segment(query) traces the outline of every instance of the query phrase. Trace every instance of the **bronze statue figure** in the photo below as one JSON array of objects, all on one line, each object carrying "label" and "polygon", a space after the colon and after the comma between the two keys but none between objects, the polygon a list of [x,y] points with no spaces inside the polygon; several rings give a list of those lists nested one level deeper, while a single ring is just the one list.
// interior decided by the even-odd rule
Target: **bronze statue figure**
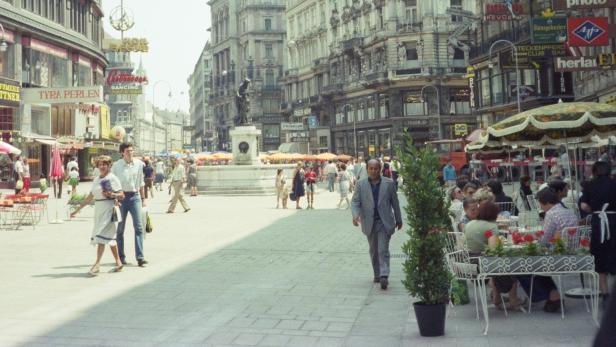
[{"label": "bronze statue figure", "polygon": [[242,83],[239,87],[236,93],[235,100],[238,115],[235,119],[235,125],[242,125],[251,124],[248,116],[249,110],[249,98],[248,89],[250,82],[249,78],[245,78]]}]

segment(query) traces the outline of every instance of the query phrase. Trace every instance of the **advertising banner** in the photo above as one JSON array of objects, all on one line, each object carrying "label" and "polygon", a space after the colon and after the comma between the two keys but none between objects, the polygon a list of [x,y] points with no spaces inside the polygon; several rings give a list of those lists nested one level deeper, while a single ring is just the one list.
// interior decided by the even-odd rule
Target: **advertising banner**
[{"label": "advertising banner", "polygon": [[533,18],[531,22],[531,44],[548,44],[563,43],[567,41],[567,17],[551,17],[549,18]]},{"label": "advertising banner", "polygon": [[569,18],[567,27],[568,43],[571,46],[604,46],[609,45],[609,26],[607,17],[589,17],[587,18]]},{"label": "advertising banner", "polygon": [[612,8],[616,7],[616,0],[552,0],[553,4],[553,9],[562,11],[584,9]]},{"label": "advertising banner", "polygon": [[41,104],[57,104],[80,103],[103,103],[103,86],[88,86],[89,87],[43,88],[25,88],[21,90],[21,96],[24,103]]},{"label": "advertising banner", "polygon": [[616,53],[611,53],[609,54],[600,54],[596,56],[570,57],[556,57],[554,61],[555,71],[559,72],[576,71],[592,71],[601,70],[616,69]]},{"label": "advertising banner", "polygon": [[300,131],[304,130],[304,126],[303,123],[298,122],[296,123],[290,123],[285,122],[281,123],[281,131]]},{"label": "advertising banner", "polygon": [[0,78],[0,106],[13,107],[19,107],[21,98],[20,95],[21,88],[19,82],[7,79]]}]

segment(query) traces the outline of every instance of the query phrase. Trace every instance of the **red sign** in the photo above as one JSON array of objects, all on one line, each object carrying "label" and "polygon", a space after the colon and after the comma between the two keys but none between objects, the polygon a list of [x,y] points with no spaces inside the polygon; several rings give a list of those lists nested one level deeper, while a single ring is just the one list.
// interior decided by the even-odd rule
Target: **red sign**
[{"label": "red sign", "polygon": [[115,84],[148,84],[148,79],[144,76],[136,76],[131,73],[125,72],[118,70],[111,70],[108,75],[107,80],[107,85],[111,86]]},{"label": "red sign", "polygon": [[609,26],[607,17],[589,17],[585,18],[568,18],[568,42],[569,46],[605,46],[609,45]]},{"label": "red sign", "polygon": [[518,16],[524,13],[524,9],[522,4],[518,3],[512,3],[510,8],[507,4],[503,3],[485,3],[485,21],[497,21],[510,20],[514,19],[513,15]]}]

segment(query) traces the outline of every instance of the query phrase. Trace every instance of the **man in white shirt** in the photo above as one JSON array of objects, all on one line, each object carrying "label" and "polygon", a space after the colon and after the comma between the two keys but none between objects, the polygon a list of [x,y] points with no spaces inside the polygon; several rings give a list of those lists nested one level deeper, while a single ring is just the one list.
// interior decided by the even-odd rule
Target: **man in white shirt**
[{"label": "man in white shirt", "polygon": [[110,171],[120,180],[125,197],[122,201],[120,208],[122,221],[118,223],[117,230],[117,241],[120,259],[122,264],[126,264],[124,249],[124,234],[126,219],[129,212],[131,215],[135,232],[135,250],[137,262],[140,267],[144,267],[148,262],[145,260],[143,252],[143,238],[142,209],[145,205],[144,185],[145,186],[143,173],[144,163],[137,159],[133,158],[134,149],[131,143],[124,143],[120,145],[120,153],[122,153],[122,158],[115,162]]},{"label": "man in white shirt", "polygon": [[334,161],[329,161],[327,165],[325,167],[325,173],[327,177],[328,183],[328,189],[330,192],[334,192],[334,186],[336,178],[337,170],[336,165],[332,162]]},{"label": "man in white shirt", "polygon": [[184,212],[189,212],[190,208],[183,197],[182,192],[183,185],[186,180],[186,169],[182,162],[181,158],[175,158],[175,166],[172,172],[171,177],[171,185],[174,190],[174,195],[172,199],[167,213],[173,213],[179,200],[184,209]]},{"label": "man in white shirt", "polygon": [[[15,159],[13,166],[14,166],[15,180],[16,184],[18,180],[22,180],[22,184],[23,183],[24,171],[24,166],[20,156],[17,156]],[[15,194],[19,194],[21,190],[23,187],[19,189],[18,190],[16,185],[15,190]]]},{"label": "man in white shirt", "polygon": [[69,162],[67,163],[66,168],[67,170],[65,171],[69,173],[72,171],[73,167],[77,168],[78,171],[79,169],[79,167],[77,162],[77,158],[73,156]]}]

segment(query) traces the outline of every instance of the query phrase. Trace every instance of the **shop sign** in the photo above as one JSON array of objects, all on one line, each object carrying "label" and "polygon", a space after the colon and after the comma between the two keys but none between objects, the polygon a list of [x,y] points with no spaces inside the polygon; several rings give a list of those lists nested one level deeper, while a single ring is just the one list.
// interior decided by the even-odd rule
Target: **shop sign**
[{"label": "shop sign", "polygon": [[313,129],[317,127],[318,127],[318,120],[316,116],[309,116],[308,119],[308,125],[309,129]]},{"label": "shop sign", "polygon": [[499,55],[499,68],[506,70],[516,69],[516,61],[517,63],[517,68],[522,69],[537,69],[540,67],[539,58],[518,57],[517,59],[514,58],[514,54],[510,51],[502,51]]},{"label": "shop sign", "polygon": [[20,92],[21,88],[19,82],[2,78],[0,78],[0,105],[8,107],[20,107]]},{"label": "shop sign", "polygon": [[474,73],[468,78],[469,88],[469,104],[471,109],[475,109],[476,107],[475,87],[475,75]]},{"label": "shop sign", "polygon": [[616,7],[616,0],[553,0],[553,4],[554,10],[564,10],[562,11],[570,10],[587,9],[610,8]]},{"label": "shop sign", "polygon": [[297,117],[306,116],[310,115],[311,113],[311,112],[310,108],[304,108],[300,109],[294,110],[293,115]]},{"label": "shop sign", "polygon": [[454,134],[456,137],[460,137],[467,136],[468,134],[468,125],[466,124],[454,124]]},{"label": "shop sign", "polygon": [[285,123],[281,123],[281,131],[300,131],[304,130],[304,126],[303,123],[298,122],[294,123],[290,123],[284,122]]},{"label": "shop sign", "polygon": [[141,87],[132,85],[112,85],[114,86],[110,86],[107,90],[108,94],[113,95],[138,95],[142,94],[143,91]]},{"label": "shop sign", "polygon": [[520,15],[524,14],[524,9],[522,3],[513,3],[509,5],[503,2],[499,3],[486,3],[484,12],[486,21],[502,21],[511,20],[516,18]]},{"label": "shop sign", "polygon": [[96,104],[78,103],[80,104],[73,103],[71,104],[66,104],[60,105],[62,108],[67,109],[79,111],[85,113],[98,113],[100,110],[100,106]]},{"label": "shop sign", "polygon": [[128,72],[123,71],[117,70],[111,70],[108,75],[106,82],[108,86],[119,84],[147,84],[149,79],[145,76],[137,76],[133,74]]},{"label": "shop sign", "polygon": [[601,70],[616,69],[616,53],[610,53],[608,54],[600,54],[596,56],[568,57],[556,57],[554,62],[555,70],[559,72],[576,71],[590,71]]},{"label": "shop sign", "polygon": [[103,103],[103,86],[90,86],[88,87],[77,87],[55,88],[23,88],[21,91],[21,95],[23,103],[42,104],[59,104],[82,103]]},{"label": "shop sign", "polygon": [[531,21],[531,44],[542,44],[563,43],[567,41],[567,17],[551,17],[549,18],[533,18]]},{"label": "shop sign", "polygon": [[607,17],[594,17],[590,18],[568,18],[568,44],[571,46],[605,46],[609,45],[609,25]]},{"label": "shop sign", "polygon": [[566,56],[564,44],[536,44],[534,45],[520,45],[516,46],[518,58],[540,58],[558,56]]},{"label": "shop sign", "polygon": [[309,141],[309,133],[305,131],[301,131],[299,132],[295,132],[291,134],[291,142],[308,143]]},{"label": "shop sign", "polygon": [[110,44],[110,50],[117,52],[149,52],[149,44],[146,38],[123,38],[119,44],[113,43]]}]

